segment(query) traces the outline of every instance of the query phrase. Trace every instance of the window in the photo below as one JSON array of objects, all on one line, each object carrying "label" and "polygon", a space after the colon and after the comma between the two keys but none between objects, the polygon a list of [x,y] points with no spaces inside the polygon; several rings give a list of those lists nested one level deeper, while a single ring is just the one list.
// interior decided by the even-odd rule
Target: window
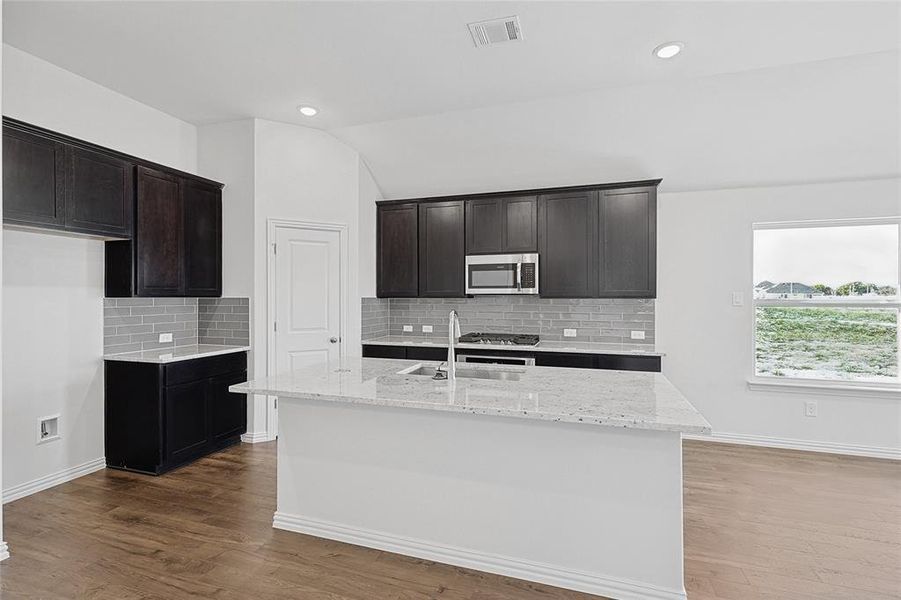
[{"label": "window", "polygon": [[757,378],[829,382],[833,384],[895,387],[899,385],[899,332],[901,301],[899,294],[901,242],[901,218],[870,220],[757,224],[754,228],[754,367]]}]

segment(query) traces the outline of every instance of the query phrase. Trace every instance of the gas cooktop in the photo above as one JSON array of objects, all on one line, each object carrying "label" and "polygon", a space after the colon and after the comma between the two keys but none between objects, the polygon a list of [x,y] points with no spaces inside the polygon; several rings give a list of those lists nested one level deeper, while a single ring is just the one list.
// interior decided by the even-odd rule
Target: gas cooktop
[{"label": "gas cooktop", "polygon": [[494,344],[533,346],[538,345],[539,337],[537,334],[517,334],[495,333],[471,332],[463,335],[458,339],[462,343],[471,343]]}]

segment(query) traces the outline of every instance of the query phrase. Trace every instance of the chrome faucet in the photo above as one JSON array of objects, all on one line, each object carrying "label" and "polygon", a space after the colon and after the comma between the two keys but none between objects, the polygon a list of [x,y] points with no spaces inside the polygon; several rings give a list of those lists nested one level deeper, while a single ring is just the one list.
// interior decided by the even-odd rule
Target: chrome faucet
[{"label": "chrome faucet", "polygon": [[449,314],[448,350],[447,365],[447,378],[451,381],[455,381],[455,344],[461,335],[460,328],[459,317],[456,310],[451,310]]}]

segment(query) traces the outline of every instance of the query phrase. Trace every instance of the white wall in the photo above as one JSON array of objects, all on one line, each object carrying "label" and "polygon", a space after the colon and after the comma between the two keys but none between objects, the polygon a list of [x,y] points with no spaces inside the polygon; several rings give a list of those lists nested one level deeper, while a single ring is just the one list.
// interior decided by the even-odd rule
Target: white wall
[{"label": "white wall", "polygon": [[892,176],[899,175],[899,53],[889,52],[710,77],[682,79],[664,84],[635,86],[358,126],[337,130],[335,134],[360,151],[387,199],[663,177],[663,191],[677,191]]},{"label": "white wall", "polygon": [[[663,371],[710,422],[716,434],[734,434],[873,448],[901,448],[901,405],[898,398],[881,398],[750,391],[745,383],[752,374],[752,224],[756,222],[889,216],[901,214],[901,179],[660,194],[658,224],[658,287],[657,320],[658,348],[666,353]],[[818,418],[805,417],[804,401],[818,400]],[[745,307],[732,307],[731,292],[744,291]]]},{"label": "white wall", "polygon": [[201,126],[198,130],[198,173],[203,176],[224,183],[223,200],[223,296],[242,297],[251,297],[253,292],[253,230],[252,223],[254,216],[254,119],[235,121]]},{"label": "white wall", "polygon": [[[103,457],[102,314],[103,280],[103,245],[101,241],[68,238],[45,234],[6,231],[3,240],[3,295],[2,318],[6,325],[2,337],[3,355],[3,460],[2,487],[4,491]],[[70,73],[9,46],[2,47],[3,114],[183,170],[196,170],[196,130],[193,126]],[[61,413],[62,439],[37,447],[35,434],[38,417]]]},{"label": "white wall", "polygon": [[366,164],[361,159],[359,170],[359,238],[360,250],[359,291],[361,297],[374,297],[376,293],[376,202],[382,198],[381,193]]},{"label": "white wall", "polygon": [[[103,243],[97,241],[36,233],[5,230],[3,242],[3,397],[4,489],[95,460],[104,455],[102,350],[103,346]],[[62,439],[36,446],[37,419],[59,413]]]}]

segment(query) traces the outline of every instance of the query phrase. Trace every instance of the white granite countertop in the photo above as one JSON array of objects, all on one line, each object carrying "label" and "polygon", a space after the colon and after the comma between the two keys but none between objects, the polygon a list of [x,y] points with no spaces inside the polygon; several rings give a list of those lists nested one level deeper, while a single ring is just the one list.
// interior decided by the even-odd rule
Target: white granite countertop
[{"label": "white granite countertop", "polygon": [[250,346],[239,346],[201,344],[197,345],[189,345],[176,347],[116,354],[109,354],[103,356],[104,360],[161,364],[246,351],[250,350]]},{"label": "white granite countertop", "polygon": [[419,365],[437,366],[437,362],[366,358],[345,358],[339,363],[313,365],[293,372],[231,386],[232,392],[272,395],[277,397],[466,413],[659,431],[694,433],[710,433],[710,424],[662,374],[644,372],[488,365],[459,366],[457,371],[472,370],[512,371],[519,375],[516,382],[457,377],[456,382],[436,381],[427,376],[399,373]]},{"label": "white granite countertop", "polygon": [[[536,346],[472,343],[458,343],[455,347],[461,349],[480,349],[506,351],[521,351],[619,355],[640,356],[664,356],[662,352],[657,352],[652,344],[628,344],[570,341],[547,341],[541,340]],[[447,347],[447,337],[389,335],[371,339],[362,340],[363,345]]]}]

